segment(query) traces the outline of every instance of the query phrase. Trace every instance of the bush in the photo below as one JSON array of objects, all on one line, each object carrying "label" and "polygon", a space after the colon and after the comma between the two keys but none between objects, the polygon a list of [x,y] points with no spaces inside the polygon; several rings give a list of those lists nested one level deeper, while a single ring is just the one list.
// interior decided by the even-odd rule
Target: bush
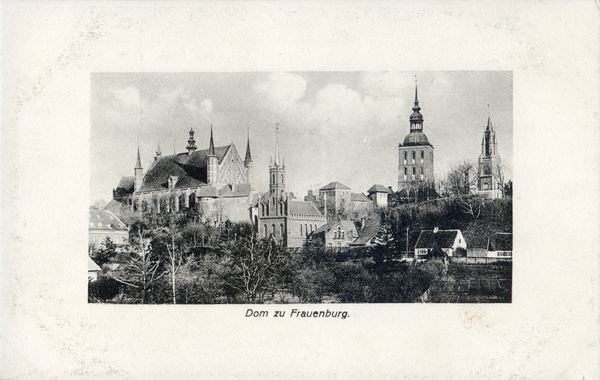
[{"label": "bush", "polygon": [[101,276],[95,281],[88,281],[88,302],[106,302],[112,299],[118,295],[121,289],[121,284],[117,281],[110,277]]}]

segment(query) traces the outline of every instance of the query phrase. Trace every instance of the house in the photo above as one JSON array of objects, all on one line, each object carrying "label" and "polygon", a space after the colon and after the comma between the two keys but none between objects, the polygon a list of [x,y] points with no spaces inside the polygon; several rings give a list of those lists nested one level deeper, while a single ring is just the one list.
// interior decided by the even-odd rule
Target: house
[{"label": "house", "polygon": [[384,185],[374,184],[368,191],[368,198],[373,201],[375,207],[383,208],[387,207],[388,203],[388,199],[389,195],[393,193],[390,186],[386,188]]},{"label": "house", "polygon": [[461,248],[466,250],[467,244],[460,230],[439,230],[437,227],[432,230],[422,230],[415,246],[415,259],[424,259],[431,253],[438,248],[450,257],[454,256],[457,249]]},{"label": "house", "polygon": [[[380,227],[378,219],[375,219],[375,221],[371,220],[367,221],[362,228],[358,230],[359,237],[349,244],[349,246],[354,248],[363,247],[368,247],[374,245],[374,240],[377,236]],[[362,219],[362,220],[364,224],[364,219]]]},{"label": "house", "polygon": [[485,237],[479,237],[471,239],[469,241],[467,252],[467,257],[482,257],[506,259],[512,259],[512,233],[498,233]]},{"label": "house", "polygon": [[352,221],[348,220],[339,220],[335,222],[330,222],[316,230],[312,235],[310,239],[311,244],[337,249],[346,248],[358,238],[358,233],[356,227]]},{"label": "house", "polygon": [[118,248],[128,243],[129,235],[127,226],[116,216],[111,211],[105,210],[99,210],[92,206],[89,211],[89,233],[88,250],[94,250],[99,249],[108,236],[111,240]]},{"label": "house", "polygon": [[88,280],[91,281],[96,281],[98,277],[98,273],[102,270],[101,269],[89,256],[88,259]]}]

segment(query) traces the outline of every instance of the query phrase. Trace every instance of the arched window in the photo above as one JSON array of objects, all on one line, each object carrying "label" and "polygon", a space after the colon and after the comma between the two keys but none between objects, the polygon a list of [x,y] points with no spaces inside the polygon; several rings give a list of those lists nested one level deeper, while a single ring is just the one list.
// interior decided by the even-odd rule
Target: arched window
[{"label": "arched window", "polygon": [[415,163],[416,155],[415,151],[413,151],[412,154],[412,161],[413,165]]},{"label": "arched window", "polygon": [[271,232],[274,237],[276,236],[275,224],[272,224],[272,232]]},{"label": "arched window", "polygon": [[283,203],[280,203],[280,215],[283,215]]},{"label": "arched window", "polygon": [[404,155],[404,163],[406,166],[407,160],[407,153],[405,150]]},{"label": "arched window", "polygon": [[421,151],[420,153],[421,165],[424,161],[424,151]]},{"label": "arched window", "polygon": [[282,224],[280,224],[280,231],[281,235],[279,236],[283,237],[284,235],[284,225]]},{"label": "arched window", "polygon": [[302,224],[300,224],[300,236],[304,235],[303,234],[303,231]]},{"label": "arched window", "polygon": [[266,215],[269,216],[269,205],[267,202],[266,207]]},{"label": "arched window", "polygon": [[263,203],[261,206],[262,214],[262,216],[265,216],[265,206]]},{"label": "arched window", "polygon": [[263,229],[263,237],[266,238],[267,236],[267,226],[268,225],[264,224]]},{"label": "arched window", "polygon": [[275,196],[274,198],[273,196],[272,201],[273,206],[275,206]]},{"label": "arched window", "polygon": [[412,178],[414,181],[416,174],[416,169],[414,166],[412,169]]},{"label": "arched window", "polygon": [[305,229],[305,235],[307,238],[308,234],[308,228],[306,224],[304,225]]},{"label": "arched window", "polygon": [[281,183],[284,183],[284,176],[282,173],[281,178]]},{"label": "arched window", "polygon": [[310,233],[314,232],[313,231],[313,225],[310,225]]},{"label": "arched window", "polygon": [[272,177],[272,182],[274,185],[275,181],[275,174],[273,174]]}]

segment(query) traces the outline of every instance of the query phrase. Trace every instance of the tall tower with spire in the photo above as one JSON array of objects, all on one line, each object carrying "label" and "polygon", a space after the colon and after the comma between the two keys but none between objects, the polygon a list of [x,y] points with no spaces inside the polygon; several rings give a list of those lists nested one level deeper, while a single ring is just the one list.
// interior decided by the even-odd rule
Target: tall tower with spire
[{"label": "tall tower with spire", "polygon": [[251,184],[252,178],[252,161],[250,148],[249,133],[249,129],[248,127],[248,131],[247,144],[246,153],[244,163],[245,169],[246,167],[247,177],[247,182]]},{"label": "tall tower with spire", "polygon": [[209,146],[209,150],[207,156],[207,182],[211,185],[215,185],[218,181],[218,175],[219,171],[218,166],[218,160],[215,152],[213,136],[213,130],[211,124],[211,130]]},{"label": "tall tower with spire", "polygon": [[410,133],[405,137],[404,142],[399,144],[398,187],[398,191],[405,190],[408,194],[420,188],[432,186],[434,182],[434,147],[428,140],[427,136],[423,132],[423,116],[420,112],[421,108],[419,105],[417,84],[415,76],[415,97],[413,111],[409,118],[410,124]]},{"label": "tall tower with spire", "polygon": [[279,147],[279,137],[278,133],[279,125],[278,123],[276,126],[276,135],[275,154],[274,158],[271,159],[271,163],[269,169],[270,174],[269,187],[269,194],[272,195],[278,196],[284,193],[285,189],[285,165],[282,165],[280,156]]},{"label": "tall tower with spire", "polygon": [[478,191],[488,195],[493,198],[501,198],[502,192],[501,159],[497,152],[497,144],[495,132],[491,120],[491,116],[488,114],[488,120],[483,135],[481,147],[481,152],[478,161],[478,172],[479,176],[478,181]]},{"label": "tall tower with spire", "polygon": [[136,163],[134,171],[135,178],[134,181],[134,192],[136,192],[140,190],[142,186],[143,182],[143,169],[141,163],[140,156],[139,145],[138,143],[137,158]]}]

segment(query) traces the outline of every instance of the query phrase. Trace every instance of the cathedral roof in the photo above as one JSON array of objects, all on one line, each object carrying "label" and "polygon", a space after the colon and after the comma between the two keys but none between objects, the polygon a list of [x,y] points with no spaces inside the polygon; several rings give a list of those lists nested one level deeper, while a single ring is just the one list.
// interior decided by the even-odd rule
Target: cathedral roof
[{"label": "cathedral roof", "polygon": [[251,184],[247,183],[238,184],[232,185],[230,184],[225,186],[219,190],[219,197],[246,197],[250,195],[251,191]]},{"label": "cathedral roof", "polygon": [[429,142],[427,136],[422,132],[414,130],[415,131],[411,131],[405,138],[404,141],[403,146],[432,146]]},{"label": "cathedral roof", "polygon": [[[201,186],[207,184],[207,158],[209,154],[209,148],[202,150],[195,150],[190,154],[186,153],[182,153],[160,157],[155,161],[144,177],[143,183],[140,191],[148,191],[168,189],[168,180],[170,176],[175,176],[179,178],[173,188],[184,188]],[[220,164],[227,152],[234,144],[214,148],[214,152]]]},{"label": "cathedral roof", "polygon": [[107,210],[97,210],[89,209],[89,230],[105,230],[110,229],[127,231],[128,229],[126,225],[120,220],[111,212]]},{"label": "cathedral roof", "polygon": [[342,183],[335,181],[328,184],[321,188],[319,189],[322,190],[343,189],[350,190],[350,188],[345,185],[342,184]]},{"label": "cathedral roof", "polygon": [[120,179],[120,180],[117,186],[117,190],[121,190],[122,188],[122,191],[132,193],[134,190],[134,183],[135,177],[133,176],[125,176]]}]

